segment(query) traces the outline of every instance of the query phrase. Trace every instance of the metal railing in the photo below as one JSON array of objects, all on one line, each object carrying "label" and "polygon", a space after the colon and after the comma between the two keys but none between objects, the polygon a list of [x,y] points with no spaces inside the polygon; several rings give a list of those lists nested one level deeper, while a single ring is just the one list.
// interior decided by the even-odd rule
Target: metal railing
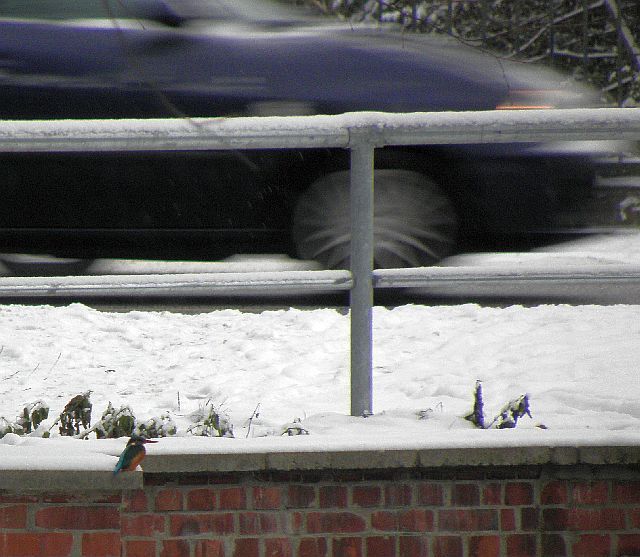
[{"label": "metal railing", "polygon": [[[374,281],[379,281],[383,287],[395,273],[387,271],[373,271],[373,173],[375,148],[390,145],[459,144],[627,139],[640,141],[640,109],[618,109],[612,108],[545,111],[510,111],[396,114],[380,113],[359,113],[325,116],[212,119],[175,119],[84,121],[0,121],[0,152],[68,151],[214,150],[276,148],[345,148],[351,152],[351,217],[352,223],[351,274],[321,278],[337,279],[336,288],[350,289],[351,351],[351,415],[372,414],[372,310]],[[433,280],[433,272],[402,271],[395,274],[396,285],[415,286]],[[32,282],[33,289],[64,288],[64,284],[47,279]],[[244,280],[255,283],[255,278],[226,277],[237,286]],[[636,268],[631,274],[623,272],[622,279],[638,279],[640,274]],[[303,283],[312,284],[314,270],[300,279]],[[29,281],[12,285],[16,290],[29,288]],[[193,276],[189,286],[198,289],[198,279]],[[266,280],[258,284],[264,287],[270,282]],[[589,277],[597,280],[596,272]]]}]

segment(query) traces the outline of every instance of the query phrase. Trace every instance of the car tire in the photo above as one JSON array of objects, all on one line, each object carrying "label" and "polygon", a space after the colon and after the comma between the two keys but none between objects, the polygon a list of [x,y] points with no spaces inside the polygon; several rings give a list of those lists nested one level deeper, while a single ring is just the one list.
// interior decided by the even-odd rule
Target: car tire
[{"label": "car tire", "polygon": [[[452,252],[455,246],[458,221],[456,213],[449,199],[431,179],[414,171],[394,169],[375,170],[374,187],[374,267],[379,268],[395,268],[429,266],[435,263]],[[298,199],[293,216],[293,240],[298,257],[318,261],[327,268],[349,268],[351,224],[350,220],[349,171],[339,171],[324,176],[312,184]]]}]

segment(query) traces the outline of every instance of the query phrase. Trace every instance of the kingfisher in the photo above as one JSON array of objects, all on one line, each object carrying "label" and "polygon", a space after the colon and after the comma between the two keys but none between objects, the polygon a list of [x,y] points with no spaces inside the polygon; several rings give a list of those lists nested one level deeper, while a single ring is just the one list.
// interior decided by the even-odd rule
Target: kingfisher
[{"label": "kingfisher", "polygon": [[156,443],[157,441],[150,440],[138,435],[133,435],[128,441],[124,450],[121,455],[113,473],[114,476],[121,471],[131,471],[135,470],[139,463],[144,459],[146,452],[144,445],[148,443]]}]

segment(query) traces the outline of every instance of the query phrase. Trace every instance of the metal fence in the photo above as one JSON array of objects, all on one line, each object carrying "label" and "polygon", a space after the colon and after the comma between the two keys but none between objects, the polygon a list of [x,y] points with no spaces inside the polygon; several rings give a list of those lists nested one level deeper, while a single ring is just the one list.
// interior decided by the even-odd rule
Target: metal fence
[{"label": "metal fence", "polygon": [[[91,152],[156,150],[213,150],[279,148],[345,148],[351,152],[351,219],[352,223],[351,272],[308,271],[297,277],[299,284],[315,285],[314,276],[338,289],[350,289],[351,351],[351,414],[363,416],[373,413],[372,354],[372,311],[374,281],[383,286],[416,286],[434,280],[434,270],[397,270],[373,271],[373,181],[375,148],[391,145],[454,144],[626,139],[640,141],[640,109],[612,109],[579,109],[548,111],[504,111],[449,113],[421,113],[409,114],[361,113],[327,116],[213,119],[187,119],[64,121],[0,121],[0,152],[71,151]],[[0,290],[43,292],[68,288],[72,291],[88,279],[76,278],[74,282],[50,278],[0,280]],[[212,288],[231,288],[275,285],[282,288],[276,277],[232,276],[214,278]],[[640,268],[615,270],[618,280],[640,279]],[[206,279],[191,276],[187,287],[202,291]],[[452,280],[452,276],[436,271],[435,280]],[[156,280],[156,287],[171,289],[164,278]],[[96,291],[110,279],[92,280]],[[586,270],[588,278],[596,281],[599,273]],[[138,279],[138,284],[129,286],[140,289],[149,288]]]}]

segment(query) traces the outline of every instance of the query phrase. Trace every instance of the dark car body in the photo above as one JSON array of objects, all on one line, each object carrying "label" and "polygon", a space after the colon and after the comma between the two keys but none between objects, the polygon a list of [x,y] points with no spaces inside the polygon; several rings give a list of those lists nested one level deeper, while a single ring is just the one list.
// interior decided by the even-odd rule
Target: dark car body
[{"label": "dark car body", "polygon": [[[208,0],[175,2],[154,0],[9,0],[0,3],[0,119],[134,118],[328,114],[365,110],[397,112],[591,106],[598,101],[590,90],[573,85],[554,73],[482,54],[447,39],[396,33],[280,11],[265,2]],[[68,257],[127,257],[216,259],[241,252],[280,252],[315,257],[297,249],[291,232],[298,199],[319,178],[348,169],[348,153],[338,150],[272,150],[220,152],[50,153],[0,154],[0,252],[48,253]],[[376,154],[377,169],[407,169],[429,178],[450,202],[455,219],[446,242],[452,245],[427,259],[434,261],[450,252],[475,246],[508,248],[552,228],[557,209],[589,191],[593,178],[591,155],[570,145],[518,145],[386,148]],[[393,266],[423,264],[425,259],[408,259]]]}]

